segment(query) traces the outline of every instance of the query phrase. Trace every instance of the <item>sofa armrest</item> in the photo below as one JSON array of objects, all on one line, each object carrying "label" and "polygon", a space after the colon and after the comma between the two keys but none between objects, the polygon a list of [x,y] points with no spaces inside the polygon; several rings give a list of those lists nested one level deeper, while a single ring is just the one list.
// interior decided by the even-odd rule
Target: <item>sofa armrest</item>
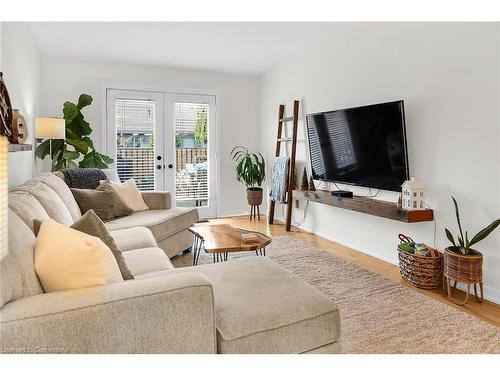
[{"label": "sofa armrest", "polygon": [[171,196],[170,192],[141,192],[142,196],[146,204],[151,210],[169,209],[172,207],[171,202]]},{"label": "sofa armrest", "polygon": [[188,274],[176,274],[153,278],[127,281],[115,284],[75,290],[42,294],[17,300],[7,304],[0,309],[1,352],[22,353],[40,352],[61,353],[216,353],[216,337],[213,292],[210,282],[203,276],[197,273]]}]

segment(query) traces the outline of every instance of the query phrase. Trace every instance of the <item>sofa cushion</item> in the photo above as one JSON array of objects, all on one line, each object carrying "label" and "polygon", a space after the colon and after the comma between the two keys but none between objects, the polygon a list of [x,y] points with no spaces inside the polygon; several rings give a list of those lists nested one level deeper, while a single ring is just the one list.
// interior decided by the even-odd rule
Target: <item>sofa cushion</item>
[{"label": "sofa cushion", "polygon": [[37,238],[34,257],[34,267],[45,292],[63,291],[63,290],[84,288],[115,283],[123,281],[118,265],[110,249],[98,238],[65,226],[50,219],[43,222]]},{"label": "sofa cushion", "polygon": [[50,218],[61,224],[68,226],[73,223],[73,219],[68,209],[63,201],[54,190],[44,183],[38,180],[30,180],[14,189],[14,191],[24,191],[28,192],[34,196],[44,208]]},{"label": "sofa cushion", "polygon": [[123,255],[126,263],[129,269],[135,278],[141,275],[160,271],[173,270],[174,268],[170,260],[163,251],[162,249],[155,247],[132,250],[124,252]]},{"label": "sofa cushion", "polygon": [[8,245],[8,252],[0,261],[0,307],[9,302],[17,299],[43,293],[41,286],[35,273],[34,267],[33,256],[36,239],[31,229],[26,224],[12,209],[8,209],[8,236],[9,240]]},{"label": "sofa cushion", "polygon": [[136,183],[134,179],[130,179],[123,182],[123,183],[111,181],[111,180],[105,181],[113,187],[124,201],[134,212],[141,211],[149,210],[149,208],[144,201],[143,197],[137,187]]},{"label": "sofa cushion", "polygon": [[158,245],[152,233],[148,228],[144,227],[133,227],[131,228],[123,229],[112,231],[110,231],[110,234],[114,239],[118,246],[122,252],[132,250],[149,247],[157,247]]},{"label": "sofa cushion", "polygon": [[122,253],[116,242],[109,232],[100,218],[95,214],[93,210],[89,210],[78,220],[71,225],[72,228],[93,236],[100,238],[106,246],[108,246],[116,260],[122,276],[124,280],[134,279],[126,264]]},{"label": "sofa cushion", "polygon": [[119,217],[129,215],[134,211],[126,204],[116,191],[110,184],[106,182],[100,185],[96,190],[88,189],[82,189],[72,188],[71,190],[83,213],[91,209],[104,221],[107,221]]},{"label": "sofa cushion", "polygon": [[[33,233],[33,224],[35,219],[38,220],[43,221],[49,218],[49,216],[45,210],[36,198],[27,191],[15,191],[10,192],[8,198],[8,204],[9,208],[13,210],[31,230]],[[10,229],[10,222],[9,224],[9,231]]]},{"label": "sofa cushion", "polygon": [[[232,261],[186,268],[176,269],[170,272],[199,272],[206,276],[213,286],[215,301],[218,353],[301,353],[338,341],[340,334],[340,316],[337,306],[313,287],[267,258],[251,256]],[[148,275],[153,278],[161,273]]]},{"label": "sofa cushion", "polygon": [[151,210],[139,212],[135,212],[128,216],[120,218],[107,222],[106,225],[109,230],[115,230],[137,226],[141,226],[149,228],[158,242],[178,232],[190,227],[198,218],[198,212],[196,209],[175,207],[167,210]]},{"label": "sofa cushion", "polygon": [[82,215],[79,207],[70,189],[64,181],[53,173],[47,173],[40,176],[35,178],[35,179],[40,181],[47,185],[58,194],[58,195],[64,203],[74,221],[79,219]]}]

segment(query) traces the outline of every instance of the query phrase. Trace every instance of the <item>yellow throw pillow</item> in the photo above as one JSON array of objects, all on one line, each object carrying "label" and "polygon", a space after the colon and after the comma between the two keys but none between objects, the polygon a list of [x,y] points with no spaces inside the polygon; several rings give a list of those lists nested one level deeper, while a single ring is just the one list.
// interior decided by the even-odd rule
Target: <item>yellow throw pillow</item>
[{"label": "yellow throw pillow", "polygon": [[112,186],[122,199],[134,212],[148,210],[149,208],[145,203],[140,192],[137,187],[134,179],[129,179],[122,183],[111,181],[106,181]]},{"label": "yellow throw pillow", "polygon": [[49,292],[83,288],[114,283],[123,281],[118,265],[109,247],[100,239],[63,225],[51,219],[43,221],[39,231],[35,248],[34,259],[35,270],[45,292]]}]

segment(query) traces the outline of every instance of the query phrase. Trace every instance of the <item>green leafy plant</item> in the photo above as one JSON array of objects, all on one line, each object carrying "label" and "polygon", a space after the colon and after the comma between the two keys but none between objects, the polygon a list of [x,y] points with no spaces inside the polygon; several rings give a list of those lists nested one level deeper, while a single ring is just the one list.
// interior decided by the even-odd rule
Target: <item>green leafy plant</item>
[{"label": "green leafy plant", "polygon": [[248,151],[248,149],[242,146],[236,146],[231,152],[231,157],[235,162],[236,176],[238,181],[244,183],[249,188],[260,187],[266,177],[265,168],[265,162],[263,156],[259,153],[252,153]]},{"label": "green leafy plant", "polygon": [[195,141],[200,144],[205,145],[206,145],[207,141],[207,109],[205,108],[199,108],[197,111],[196,117],[195,130]]},{"label": "green leafy plant", "polygon": [[[81,110],[91,104],[93,100],[91,96],[86,94],[81,94],[77,104],[72,103],[68,101],[63,104],[63,111],[66,127],[66,139],[45,140],[37,147],[36,154],[37,158],[44,159],[49,153],[52,160],[52,171],[68,168],[94,168],[107,169],[109,164],[113,163],[113,159],[96,151],[93,142],[89,136],[92,132],[90,125],[84,118]],[[81,158],[78,162],[76,161]]]},{"label": "green leafy plant", "polygon": [[500,218],[494,221],[486,227],[479,232],[469,240],[467,229],[465,232],[465,237],[462,228],[460,219],[459,208],[457,202],[454,197],[452,197],[455,208],[455,211],[459,230],[459,234],[457,236],[457,242],[449,230],[445,228],[445,232],[448,239],[453,245],[454,247],[459,249],[462,254],[468,255],[473,245],[476,244],[484,239],[493,231],[497,228],[500,223]]}]

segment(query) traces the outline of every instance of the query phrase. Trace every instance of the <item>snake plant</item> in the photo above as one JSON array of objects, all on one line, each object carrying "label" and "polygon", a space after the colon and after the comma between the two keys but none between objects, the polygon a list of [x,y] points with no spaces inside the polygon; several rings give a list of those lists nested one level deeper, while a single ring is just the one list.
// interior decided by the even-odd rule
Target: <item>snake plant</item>
[{"label": "snake plant", "polygon": [[449,230],[445,228],[445,232],[448,239],[453,245],[454,247],[459,249],[462,254],[467,255],[470,253],[471,247],[484,239],[492,232],[497,228],[500,223],[500,218],[494,221],[486,227],[479,232],[469,240],[467,229],[465,232],[465,237],[461,224],[458,204],[454,197],[452,197],[455,208],[455,212],[457,220],[459,230],[459,234],[457,236],[457,242]]}]

